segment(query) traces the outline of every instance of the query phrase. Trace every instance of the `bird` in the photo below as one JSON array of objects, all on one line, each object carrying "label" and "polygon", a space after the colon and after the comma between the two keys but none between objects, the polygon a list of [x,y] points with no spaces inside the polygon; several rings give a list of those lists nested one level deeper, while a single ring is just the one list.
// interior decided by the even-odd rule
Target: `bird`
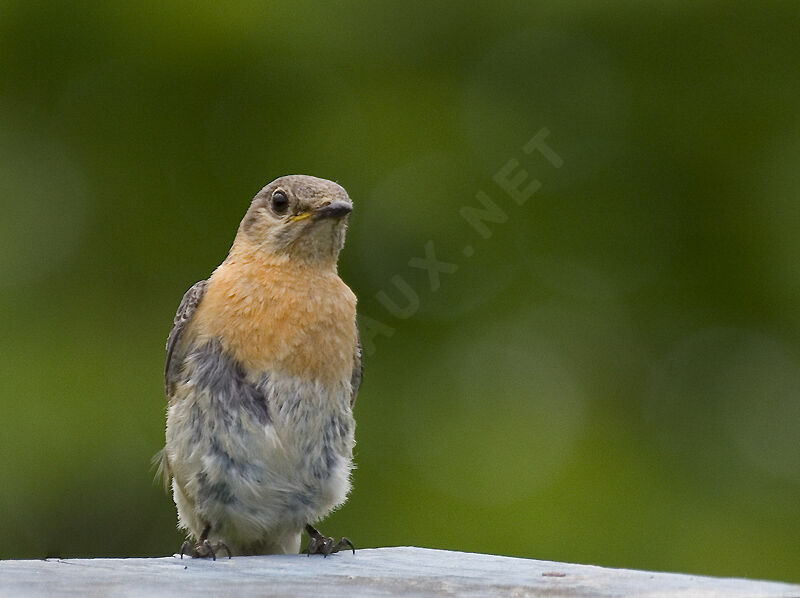
[{"label": "bird", "polygon": [[228,255],[208,279],[197,282],[183,295],[167,341],[164,379],[167,402],[165,445],[157,459],[166,484],[170,484],[178,515],[178,526],[188,534],[179,555],[215,559],[217,555],[298,554],[303,530],[310,536],[306,553],[327,555],[355,546],[345,537],[337,541],[318,532],[314,524],[345,502],[351,487],[355,424],[353,409],[362,379],[362,351],[356,320],[356,296],[339,276],[337,265],[353,203],[345,189],[333,181],[306,175],[287,175],[271,181],[254,196],[239,226]]}]

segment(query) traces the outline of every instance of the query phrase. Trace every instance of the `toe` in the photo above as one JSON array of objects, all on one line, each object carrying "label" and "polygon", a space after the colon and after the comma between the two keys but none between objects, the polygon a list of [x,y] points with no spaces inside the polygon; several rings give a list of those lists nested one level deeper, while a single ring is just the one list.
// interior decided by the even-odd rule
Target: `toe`
[{"label": "toe", "polygon": [[334,552],[338,552],[341,550],[348,548],[355,554],[355,548],[352,542],[346,537],[342,537],[339,541],[334,548]]}]

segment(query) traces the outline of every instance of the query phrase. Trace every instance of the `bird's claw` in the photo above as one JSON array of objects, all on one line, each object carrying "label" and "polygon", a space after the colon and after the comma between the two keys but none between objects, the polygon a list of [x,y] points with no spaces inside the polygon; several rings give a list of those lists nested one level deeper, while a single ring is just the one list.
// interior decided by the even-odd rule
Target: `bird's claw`
[{"label": "bird's claw", "polygon": [[304,552],[309,556],[313,554],[321,554],[325,557],[331,554],[336,553],[346,548],[350,548],[355,555],[355,549],[353,544],[348,538],[343,537],[337,542],[331,537],[325,536],[313,527],[308,524],[307,528],[310,538],[308,546]]},{"label": "bird's claw", "polygon": [[228,554],[228,558],[231,559],[231,554],[227,545],[222,542],[218,542],[212,545],[206,538],[193,544],[186,540],[182,545],[180,551],[180,558],[183,559],[184,554],[194,558],[212,558],[215,562],[217,553],[223,550]]},{"label": "bird's claw", "polygon": [[305,553],[310,556],[312,554],[321,554],[325,557],[346,548],[351,549],[355,554],[355,549],[353,544],[348,538],[344,537],[335,543],[334,539],[330,537],[323,537],[320,539],[312,538],[310,541]]}]

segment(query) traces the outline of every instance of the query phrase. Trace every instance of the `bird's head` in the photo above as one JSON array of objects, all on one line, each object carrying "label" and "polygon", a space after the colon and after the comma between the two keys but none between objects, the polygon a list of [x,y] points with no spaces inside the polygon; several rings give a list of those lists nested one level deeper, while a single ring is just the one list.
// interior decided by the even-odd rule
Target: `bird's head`
[{"label": "bird's head", "polygon": [[348,216],[352,210],[353,204],[346,191],[338,184],[328,180],[305,175],[291,175],[278,178],[267,185],[257,193],[240,225],[238,236],[250,245],[278,260],[287,259],[313,264],[335,263],[344,243]]}]

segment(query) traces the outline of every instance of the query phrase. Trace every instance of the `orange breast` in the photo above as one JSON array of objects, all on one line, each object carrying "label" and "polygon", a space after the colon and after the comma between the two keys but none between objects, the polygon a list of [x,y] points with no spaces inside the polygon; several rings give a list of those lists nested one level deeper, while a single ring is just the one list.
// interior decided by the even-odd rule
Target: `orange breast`
[{"label": "orange breast", "polygon": [[212,275],[205,295],[193,319],[188,333],[197,340],[215,338],[220,340],[224,349],[254,374],[266,371],[290,374],[329,385],[350,379],[354,364],[354,351],[357,341],[355,296],[333,270],[318,271],[314,268],[296,267],[291,264],[266,264],[260,260],[246,259],[223,263]]}]

